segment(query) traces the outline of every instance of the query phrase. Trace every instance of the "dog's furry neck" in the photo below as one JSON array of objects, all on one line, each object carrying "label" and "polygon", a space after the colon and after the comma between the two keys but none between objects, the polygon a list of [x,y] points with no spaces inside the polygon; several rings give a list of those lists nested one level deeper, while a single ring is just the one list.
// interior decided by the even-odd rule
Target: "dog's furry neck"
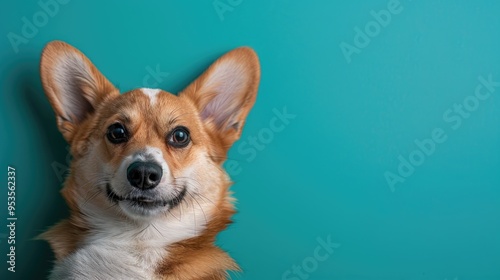
[{"label": "dog's furry neck", "polygon": [[[169,232],[163,232],[163,226],[139,227],[129,220],[112,222],[114,229],[98,226],[89,222],[90,218],[79,209],[73,198],[74,194],[69,194],[66,187],[62,192],[70,208],[71,214],[69,218],[61,222],[42,235],[42,238],[49,242],[55,254],[58,264],[71,266],[82,260],[103,258],[107,262],[106,266],[111,266],[117,270],[122,270],[118,276],[136,278],[137,274],[147,279],[226,279],[228,270],[239,270],[232,258],[214,244],[216,235],[231,223],[230,217],[235,213],[228,190],[229,182],[214,207],[216,211],[207,222],[203,230],[196,235],[184,240],[172,242],[173,238],[169,236]],[[82,271],[95,267],[90,263],[88,266],[80,266]],[[73,184],[71,177],[66,184]],[[125,269],[129,269],[131,274],[126,274]],[[57,265],[53,275],[57,273]],[[63,270],[67,272],[67,267]]]}]

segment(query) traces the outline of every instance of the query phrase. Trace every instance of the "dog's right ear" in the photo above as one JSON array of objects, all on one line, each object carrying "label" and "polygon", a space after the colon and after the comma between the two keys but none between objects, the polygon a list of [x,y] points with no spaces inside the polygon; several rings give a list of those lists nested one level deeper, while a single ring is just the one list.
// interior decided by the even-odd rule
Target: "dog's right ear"
[{"label": "dog's right ear", "polygon": [[88,58],[75,48],[66,43],[59,41],[54,41],[47,44],[42,53],[40,68],[41,78],[44,90],[50,103],[55,111],[58,127],[65,139],[71,144],[74,135],[80,123],[90,114],[94,111],[97,105],[109,98],[112,98],[119,95],[119,91],[101,74]]}]

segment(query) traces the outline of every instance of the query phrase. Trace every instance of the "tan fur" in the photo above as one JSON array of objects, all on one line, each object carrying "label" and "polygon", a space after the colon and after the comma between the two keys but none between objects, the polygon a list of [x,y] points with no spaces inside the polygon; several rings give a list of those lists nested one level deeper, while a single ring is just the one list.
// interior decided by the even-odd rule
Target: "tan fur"
[{"label": "tan fur", "polygon": [[[62,194],[70,209],[70,217],[56,225],[40,236],[50,243],[57,260],[61,260],[79,248],[85,237],[93,228],[82,213],[81,204],[81,197],[92,201],[93,206],[116,211],[116,217],[123,217],[123,213],[110,206],[106,196],[95,192],[92,179],[87,178],[88,184],[76,183],[84,180],[79,176],[85,163],[89,161],[88,155],[94,148],[103,161],[112,168],[117,168],[124,157],[142,148],[146,145],[160,147],[166,162],[168,162],[174,176],[183,169],[194,164],[199,154],[206,150],[210,159],[220,172],[216,177],[219,182],[217,186],[211,186],[218,190],[214,209],[204,231],[195,237],[172,244],[167,248],[168,256],[158,265],[157,274],[164,279],[226,279],[228,270],[240,270],[232,258],[214,244],[216,235],[227,227],[235,211],[229,190],[230,182],[221,168],[230,147],[240,136],[245,119],[255,101],[260,74],[258,59],[254,52],[248,48],[236,49],[215,62],[212,66],[178,96],[165,92],[158,94],[155,106],[151,107],[147,96],[135,89],[120,96],[118,91],[81,52],[65,43],[56,41],[48,44],[42,55],[41,64],[41,75],[44,88],[48,98],[55,111],[58,126],[65,139],[70,143],[73,160],[70,174],[65,183]],[[246,67],[242,71],[248,75],[248,84],[240,95],[242,99],[236,101],[241,105],[232,123],[217,123],[210,119],[202,119],[199,114],[215,94],[213,87],[206,85],[206,80],[217,68],[218,63],[233,61]],[[60,81],[54,78],[55,71],[68,56],[78,56],[90,71],[90,79],[80,78],[78,85],[84,99],[91,106],[84,118],[79,118],[63,107]],[[165,144],[166,133],[178,125],[188,125],[193,141],[186,149],[174,149]],[[133,135],[127,145],[114,145],[105,140],[106,128],[117,121],[126,124]],[[200,172],[200,180],[214,178],[213,174]],[[185,203],[194,203],[188,196]]]}]

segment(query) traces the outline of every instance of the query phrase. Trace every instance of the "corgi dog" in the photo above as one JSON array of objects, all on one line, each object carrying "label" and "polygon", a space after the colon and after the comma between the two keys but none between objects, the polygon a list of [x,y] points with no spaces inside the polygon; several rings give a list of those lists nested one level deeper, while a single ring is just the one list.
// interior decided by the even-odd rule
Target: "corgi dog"
[{"label": "corgi dog", "polygon": [[227,227],[235,211],[229,187],[231,182],[222,165],[232,144],[240,137],[247,115],[255,103],[260,77],[260,66],[256,53],[248,47],[237,48],[220,57],[200,76],[177,95],[160,89],[140,88],[121,94],[82,52],[59,40],[47,44],[42,53],[40,66],[42,85],[55,114],[58,128],[70,146],[73,157],[68,175],[61,192],[70,210],[70,216],[41,235],[50,245],[57,259],[49,279],[226,279],[230,270],[240,270],[234,260],[215,244],[216,235]]}]

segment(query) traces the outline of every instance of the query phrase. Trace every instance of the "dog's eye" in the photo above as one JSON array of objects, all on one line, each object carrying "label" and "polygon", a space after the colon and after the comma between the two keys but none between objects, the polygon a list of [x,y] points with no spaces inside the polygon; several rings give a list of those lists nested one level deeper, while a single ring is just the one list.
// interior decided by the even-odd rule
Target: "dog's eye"
[{"label": "dog's eye", "polygon": [[111,143],[117,144],[122,143],[128,141],[128,133],[126,129],[123,125],[119,123],[115,123],[108,127],[107,133],[106,135],[108,139]]},{"label": "dog's eye", "polygon": [[170,133],[170,134],[168,138],[168,143],[172,146],[177,148],[181,148],[185,147],[189,144],[190,140],[189,132],[187,128],[181,126],[176,128]]}]

